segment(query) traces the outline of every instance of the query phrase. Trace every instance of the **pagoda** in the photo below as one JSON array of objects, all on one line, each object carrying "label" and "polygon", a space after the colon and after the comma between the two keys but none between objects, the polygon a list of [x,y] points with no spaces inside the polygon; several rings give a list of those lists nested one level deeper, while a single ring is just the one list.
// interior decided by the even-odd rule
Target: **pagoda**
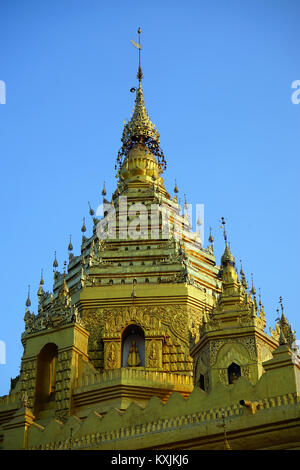
[{"label": "pagoda", "polygon": [[134,109],[130,120],[125,123],[116,165],[117,186],[110,200],[106,199],[106,187],[102,191],[102,211],[90,209],[93,225],[92,235],[86,236],[86,225],[83,219],[81,251],[74,255],[71,237],[68,247],[69,257],[60,273],[55,253],[53,265],[54,275],[52,292],[45,292],[42,272],[38,294],[38,310],[35,315],[31,310],[30,293],[26,301],[25,328],[21,340],[24,348],[19,376],[12,380],[9,395],[0,398],[0,449],[215,449],[300,448],[300,365],[295,334],[285,316],[281,299],[281,315],[274,329],[267,334],[264,308],[260,296],[258,302],[254,285],[249,288],[242,267],[238,273],[222,218],[225,246],[220,265],[216,264],[212,233],[206,249],[198,231],[193,231],[186,201],[182,211],[176,182],[172,198],[165,186],[163,177],[167,164],[160,143],[160,134],[146,111],[142,83],[140,29],[138,43],[133,42],[139,51],[138,86],[130,91],[136,94]]}]

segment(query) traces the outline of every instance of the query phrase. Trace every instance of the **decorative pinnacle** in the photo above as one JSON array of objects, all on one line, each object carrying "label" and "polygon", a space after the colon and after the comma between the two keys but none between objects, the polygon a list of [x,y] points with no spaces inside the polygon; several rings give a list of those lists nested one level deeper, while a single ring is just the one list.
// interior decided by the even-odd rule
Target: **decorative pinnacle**
[{"label": "decorative pinnacle", "polygon": [[139,27],[139,44],[132,40],[131,39],[132,44],[139,50],[139,64],[138,75],[137,75],[139,82],[138,88],[131,88],[130,92],[136,91],[135,107],[132,115],[130,121],[125,124],[121,140],[122,142],[122,146],[118,153],[116,168],[121,168],[124,160],[132,148],[138,144],[140,144],[147,147],[153,155],[157,157],[159,166],[162,172],[166,167],[166,163],[163,152],[160,147],[159,133],[150,119],[146,110],[145,105],[141,81],[143,76],[141,66],[141,52],[140,35],[141,31]]},{"label": "decorative pinnacle", "polygon": [[68,248],[69,251],[72,251],[73,250],[73,246],[71,240],[71,235],[69,236],[70,238]]},{"label": "decorative pinnacle", "polygon": [[56,257],[56,250],[54,253],[54,258],[53,267],[56,268],[58,267],[58,263]]},{"label": "decorative pinnacle", "polygon": [[224,237],[225,245],[227,245],[227,235],[225,227],[226,222],[223,216],[221,219],[221,228],[223,229],[223,233]]},{"label": "decorative pinnacle", "polygon": [[28,294],[26,302],[26,307],[30,307],[31,306],[30,295],[30,285],[28,285]]},{"label": "decorative pinnacle", "polygon": [[282,296],[280,296],[279,301],[281,308],[282,315],[284,315],[284,311],[283,304]]},{"label": "decorative pinnacle", "polygon": [[82,233],[86,232],[85,220],[85,216],[83,219],[83,224],[81,229]]},{"label": "decorative pinnacle", "polygon": [[259,299],[259,306],[261,307],[262,306],[261,297],[261,291],[259,287],[259,295],[258,293]]},{"label": "decorative pinnacle", "polygon": [[138,31],[139,39],[139,49],[138,47],[139,51],[139,66],[138,70],[137,77],[140,83],[143,77],[143,75],[141,65],[141,47],[140,40],[141,30],[139,27]]},{"label": "decorative pinnacle", "polygon": [[138,32],[137,30],[139,36],[138,43],[132,40],[131,41],[135,48],[136,47],[139,51],[139,65],[138,70],[137,77],[140,83],[142,81],[143,75],[141,67],[141,50],[142,48],[140,42],[140,38],[141,30],[139,27]]},{"label": "decorative pinnacle", "polygon": [[42,296],[44,292],[43,289],[43,287],[42,287],[44,283],[43,276],[43,268],[41,271],[41,275],[40,284],[37,294],[39,298],[39,300]]},{"label": "decorative pinnacle", "polygon": [[210,233],[208,241],[212,244],[214,243],[214,239],[212,235],[212,229],[210,226]]},{"label": "decorative pinnacle", "polygon": [[95,213],[91,206],[89,201],[88,200],[89,209],[89,213],[92,217]]},{"label": "decorative pinnacle", "polygon": [[176,180],[175,178],[175,182],[174,193],[177,194],[179,192]]},{"label": "decorative pinnacle", "polygon": [[105,184],[105,180],[103,183],[102,196],[105,196],[107,194],[106,191]]},{"label": "decorative pinnacle", "polygon": [[251,291],[250,291],[253,296],[254,296],[256,295],[256,291],[254,286],[253,277],[253,273],[251,273],[252,285]]}]

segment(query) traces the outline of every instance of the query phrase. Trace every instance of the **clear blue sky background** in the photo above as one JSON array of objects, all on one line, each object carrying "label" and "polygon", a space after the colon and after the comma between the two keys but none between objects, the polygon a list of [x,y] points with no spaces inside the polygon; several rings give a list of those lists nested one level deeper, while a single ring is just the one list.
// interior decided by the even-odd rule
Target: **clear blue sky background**
[{"label": "clear blue sky background", "polygon": [[45,289],[51,291],[53,254],[56,249],[60,268],[67,257],[68,238],[71,233],[76,254],[80,251],[82,217],[87,216],[88,233],[92,230],[87,201],[95,208],[101,201],[102,180],[106,181],[109,197],[116,185],[114,168],[124,122],[130,115],[135,97],[128,90],[136,84],[137,54],[129,39],[137,40],[137,27],[142,27],[144,90],[147,109],[161,136],[161,145],[169,162],[164,181],[172,194],[176,177],[182,198],[185,192],[190,203],[205,203],[205,235],[212,225],[218,263],[224,247],[219,221],[222,215],[226,218],[229,240],[238,265],[241,257],[248,280],[253,271],[256,289],[260,288],[269,326],[274,327],[279,296],[283,296],[286,314],[299,335],[299,178],[300,106],[292,103],[292,82],[300,78],[299,46],[300,40],[299,16],[300,4],[298,0],[210,0],[124,1],[60,0],[28,1],[2,0],[0,16],[0,77],[7,85],[7,104],[0,106],[1,201],[1,310],[0,339],[7,343],[7,365],[0,365],[0,395],[9,392],[9,378],[18,375],[23,350],[20,339],[24,326],[23,321],[28,283],[32,291],[32,309],[36,314],[40,269],[44,269]]}]

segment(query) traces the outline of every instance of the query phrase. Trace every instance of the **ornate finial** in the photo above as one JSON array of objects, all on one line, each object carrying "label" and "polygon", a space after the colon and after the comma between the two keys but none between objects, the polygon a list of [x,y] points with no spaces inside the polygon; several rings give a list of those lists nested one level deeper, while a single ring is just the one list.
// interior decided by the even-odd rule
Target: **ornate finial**
[{"label": "ornate finial", "polygon": [[58,267],[58,263],[56,257],[56,250],[54,253],[54,258],[53,267],[56,268]]},{"label": "ornate finial", "polygon": [[279,310],[277,307],[276,312],[277,312],[278,318],[276,318],[277,324],[279,326],[280,330],[280,334],[279,343],[280,345],[284,344],[288,344],[289,347],[292,347],[293,342],[296,341],[295,331],[292,330],[291,326],[288,321],[284,314],[283,307],[282,297],[280,296],[279,302],[281,307],[281,317],[279,317]]},{"label": "ornate finial", "polygon": [[221,219],[221,227],[223,230],[224,239],[225,243],[225,247],[224,252],[221,258],[221,262],[222,266],[224,266],[229,263],[230,264],[233,266],[235,265],[235,259],[231,252],[230,247],[230,243],[228,246],[227,239],[227,235],[225,227],[226,222],[223,216]]},{"label": "ornate finial", "polygon": [[95,213],[91,206],[89,201],[88,200],[89,209],[89,213],[92,217]]},{"label": "ornate finial", "polygon": [[70,237],[69,241],[68,250],[71,251],[73,250],[73,246],[71,240],[71,235],[68,237]]},{"label": "ornate finial", "polygon": [[176,179],[175,180],[174,192],[176,195],[179,191],[177,184]]},{"label": "ornate finial", "polygon": [[259,287],[259,294],[258,292],[259,302],[259,306],[261,307],[262,306],[261,297],[261,290]]},{"label": "ornate finial", "polygon": [[105,180],[103,183],[102,196],[105,196],[107,194],[106,191],[105,184]]},{"label": "ornate finial", "polygon": [[136,47],[139,51],[139,65],[137,75],[137,79],[138,77],[139,82],[141,82],[143,75],[141,67],[141,51],[142,49],[140,41],[141,30],[142,29],[138,28],[138,32],[137,30],[139,36],[138,39],[138,43],[132,40],[131,41],[135,48]]},{"label": "ornate finial", "polygon": [[248,287],[246,279],[245,274],[242,267],[242,261],[240,260],[241,267],[240,269],[241,281],[244,288],[247,289]]},{"label": "ornate finial", "polygon": [[[140,144],[147,147],[153,155],[157,157],[159,166],[162,172],[166,167],[166,163],[163,152],[160,147],[159,134],[154,125],[151,121],[146,110],[145,105],[141,81],[143,76],[140,63],[140,53],[141,49],[140,40],[140,36],[138,44],[131,40],[132,44],[139,49],[139,66],[138,73],[139,85],[136,91],[135,108],[130,120],[130,121],[125,124],[123,134],[121,139],[122,143],[122,146],[118,153],[117,162],[120,169],[124,160],[128,153],[135,145]],[[140,35],[140,28],[138,31],[139,35]],[[132,87],[131,91],[135,91]]]},{"label": "ornate finial", "polygon": [[31,306],[30,295],[30,285],[28,285],[28,294],[26,302],[26,307],[30,307]]},{"label": "ornate finial", "polygon": [[214,239],[212,235],[212,229],[210,226],[210,233],[208,241],[212,244],[214,243]]},{"label": "ornate finial", "polygon": [[253,273],[251,273],[252,286],[250,292],[254,297],[256,295],[256,291],[254,286],[253,277]]},{"label": "ornate finial", "polygon": [[281,311],[283,316],[284,316],[284,312],[283,301],[282,296],[280,296],[279,301],[279,303],[281,307]]},{"label": "ornate finial", "polygon": [[225,245],[227,245],[227,235],[225,227],[226,222],[223,216],[221,219],[221,228],[223,229],[223,233],[224,237]]},{"label": "ornate finial", "polygon": [[41,274],[40,285],[44,285],[43,274],[43,269],[41,269]]},{"label": "ornate finial", "polygon": [[42,286],[44,285],[43,274],[43,269],[41,269],[41,276],[39,288],[37,294],[39,299],[41,299],[44,293],[43,288]]},{"label": "ornate finial", "polygon": [[85,220],[85,216],[83,219],[83,224],[81,229],[82,233],[86,232]]}]

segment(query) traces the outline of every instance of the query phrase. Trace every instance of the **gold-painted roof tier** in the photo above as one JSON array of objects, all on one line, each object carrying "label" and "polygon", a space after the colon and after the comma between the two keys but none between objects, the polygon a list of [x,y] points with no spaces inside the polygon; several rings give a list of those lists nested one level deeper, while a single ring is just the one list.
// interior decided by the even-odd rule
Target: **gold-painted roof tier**
[{"label": "gold-painted roof tier", "polygon": [[119,173],[120,179],[121,181],[126,183],[138,181],[142,182],[143,181],[153,184],[155,182],[156,185],[163,186],[163,179],[160,175],[161,173],[161,169],[155,157],[145,144],[138,143],[133,146],[129,151],[123,162],[122,166]]}]

